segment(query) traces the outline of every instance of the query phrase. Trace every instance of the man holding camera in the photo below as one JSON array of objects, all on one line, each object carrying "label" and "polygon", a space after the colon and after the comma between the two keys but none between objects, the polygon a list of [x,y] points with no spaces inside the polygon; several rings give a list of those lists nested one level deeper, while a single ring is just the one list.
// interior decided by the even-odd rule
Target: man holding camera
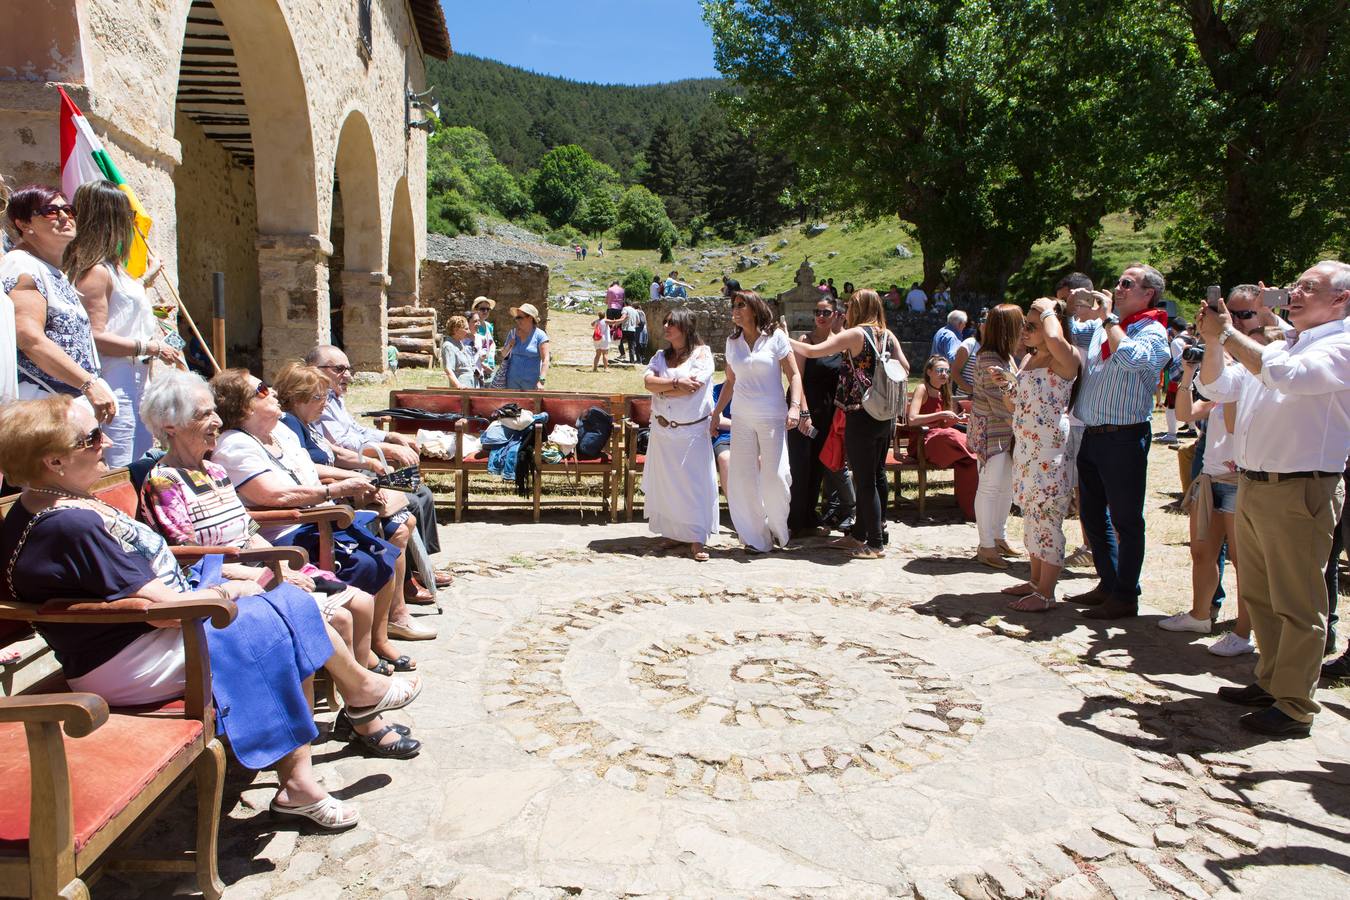
[{"label": "man holding camera", "polygon": [[1161,370],[1168,359],[1167,314],[1160,306],[1166,285],[1160,271],[1138,262],[1125,269],[1112,294],[1074,290],[1073,300],[1089,304],[1071,324],[1071,339],[1086,356],[1074,413],[1086,426],[1077,461],[1081,500],[1080,519],[1086,532],[1099,582],[1094,589],[1070,600],[1093,608],[1084,613],[1086,618],[1107,620],[1137,616],[1145,542],[1144,502],[1154,394]]},{"label": "man holding camera", "polygon": [[1205,353],[1199,377],[1201,393],[1216,401],[1238,403],[1233,449],[1240,476],[1237,503],[1238,558],[1243,562],[1239,594],[1251,618],[1260,654],[1253,684],[1243,688],[1221,687],[1218,696],[1226,701],[1260,708],[1238,719],[1243,728],[1278,737],[1307,735],[1319,706],[1313,699],[1325,646],[1328,599],[1323,571],[1344,497],[1341,476],[1350,447],[1350,337],[1344,322],[1350,302],[1350,264],[1326,260],[1305,271],[1288,294],[1287,306],[1294,329],[1286,339],[1263,347],[1233,326],[1233,316],[1222,302],[1202,308],[1198,326],[1207,343],[1221,345],[1236,362],[1225,367],[1222,353]]}]

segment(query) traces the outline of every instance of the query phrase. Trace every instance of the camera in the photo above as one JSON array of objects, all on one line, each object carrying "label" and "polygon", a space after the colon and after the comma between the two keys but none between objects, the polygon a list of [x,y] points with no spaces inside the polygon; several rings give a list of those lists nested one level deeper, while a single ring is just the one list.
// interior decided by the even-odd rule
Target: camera
[{"label": "camera", "polygon": [[1204,345],[1194,345],[1183,348],[1181,358],[1183,362],[1195,363],[1198,364],[1203,362],[1205,350]]}]

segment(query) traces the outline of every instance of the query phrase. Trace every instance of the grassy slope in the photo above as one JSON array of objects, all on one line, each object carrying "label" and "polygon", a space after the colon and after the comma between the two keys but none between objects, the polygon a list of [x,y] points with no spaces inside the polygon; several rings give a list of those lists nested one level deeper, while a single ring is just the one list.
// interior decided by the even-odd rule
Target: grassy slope
[{"label": "grassy slope", "polygon": [[[917,245],[896,220],[891,219],[855,228],[834,224],[823,234],[809,239],[796,227],[786,228],[758,240],[766,250],[751,254],[748,245],[733,246],[731,255],[707,260],[701,273],[692,270],[701,258],[699,249],[677,251],[675,264],[684,278],[705,293],[716,293],[723,273],[736,278],[747,288],[764,284],[763,292],[775,294],[789,289],[802,259],[809,256],[818,278],[833,277],[838,287],[851,280],[856,286],[886,289],[892,282],[905,287],[921,277],[922,265]],[[1115,215],[1108,217],[1096,246],[1098,270],[1117,274],[1127,262],[1140,259],[1150,260],[1150,250],[1164,227],[1156,224],[1136,233],[1126,215]],[[1053,242],[1036,246],[1027,264],[1010,285],[1011,296],[1029,298],[1052,289],[1054,281],[1072,263],[1073,249],[1066,232]],[[672,266],[659,264],[656,251],[613,250],[600,257],[593,253],[584,261],[566,260],[566,275],[602,286],[620,275],[618,271],[643,266],[664,275]],[[736,274],[735,263],[741,253],[765,258],[768,253],[779,253],[783,258]],[[549,290],[555,294],[569,289],[564,276],[554,273]],[[900,243],[916,253],[916,257],[902,261],[891,252]],[[1194,311],[1194,302],[1179,301],[1188,318]],[[786,248],[777,246],[782,239],[788,241]]]}]

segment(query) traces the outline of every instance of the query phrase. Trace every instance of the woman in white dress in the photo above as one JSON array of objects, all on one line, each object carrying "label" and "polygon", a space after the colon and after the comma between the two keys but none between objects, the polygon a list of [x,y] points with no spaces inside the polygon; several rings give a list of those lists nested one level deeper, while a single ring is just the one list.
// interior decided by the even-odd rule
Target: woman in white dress
[{"label": "woman in white dress", "polygon": [[714,404],[712,390],[714,362],[711,350],[698,335],[694,314],[678,308],[667,314],[663,324],[663,335],[669,347],[652,358],[643,381],[653,396],[649,443],[643,478],[645,513],[652,531],[664,537],[669,547],[688,543],[693,560],[707,561],[705,545],[717,533],[719,516],[717,477],[712,444],[703,425],[710,417]]},{"label": "woman in white dress", "polygon": [[[804,390],[793,350],[785,331],[775,329],[771,308],[753,291],[736,291],[732,296],[731,318],[735,328],[726,343],[726,381],[711,417],[709,431],[715,438],[719,432],[721,412],[735,399],[727,502],[733,523],[748,553],[764,553],[789,543],[790,473],[786,449],[786,432],[799,426]],[[785,397],[783,377],[789,380],[790,404]]]},{"label": "woman in white dress", "polygon": [[134,216],[128,196],[113,183],[105,180],[86,183],[76,190],[73,202],[80,231],[64,252],[63,269],[79,293],[81,302],[89,317],[95,343],[103,364],[103,375],[115,395],[119,411],[104,429],[113,443],[104,453],[105,462],[112,467],[127,466],[153,446],[153,437],[138,413],[154,360],[177,366],[182,360],[177,350],[160,338],[158,324],[145,288],[157,277],[162,266],[153,259],[144,279],[131,276],[124,266],[134,233]]}]

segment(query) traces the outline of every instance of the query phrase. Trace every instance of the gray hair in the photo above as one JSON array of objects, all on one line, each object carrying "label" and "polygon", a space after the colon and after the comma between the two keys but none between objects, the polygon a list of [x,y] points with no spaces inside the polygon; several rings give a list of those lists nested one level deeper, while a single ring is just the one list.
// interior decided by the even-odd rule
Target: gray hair
[{"label": "gray hair", "polygon": [[1141,280],[1143,287],[1154,291],[1154,295],[1150,302],[1150,307],[1158,307],[1162,305],[1166,284],[1165,279],[1159,270],[1147,264],[1140,262],[1132,262],[1125,266],[1124,270],[1135,268],[1140,270],[1144,273]]},{"label": "gray hair", "polygon": [[967,314],[963,311],[959,310],[954,310],[947,315],[947,324],[953,327],[964,326],[968,320]]},{"label": "gray hair", "polygon": [[1232,288],[1229,294],[1226,302],[1230,304],[1235,300],[1239,298],[1248,298],[1252,300],[1257,300],[1260,296],[1260,290],[1259,286],[1252,284],[1239,284]]},{"label": "gray hair", "polygon": [[195,373],[168,368],[158,373],[144,391],[139,411],[142,420],[160,444],[168,447],[167,427],[182,427],[190,423],[196,413],[196,400],[201,392],[211,397],[211,389],[205,379]]},{"label": "gray hair", "polygon": [[305,356],[304,361],[306,365],[313,366],[319,365],[321,361],[327,358],[333,353],[338,352],[342,352],[341,348],[330,344],[320,344],[315,347]]},{"label": "gray hair", "polygon": [[1338,260],[1324,260],[1317,263],[1316,268],[1323,268],[1328,270],[1331,289],[1336,292],[1350,291],[1350,264],[1345,263]]}]

